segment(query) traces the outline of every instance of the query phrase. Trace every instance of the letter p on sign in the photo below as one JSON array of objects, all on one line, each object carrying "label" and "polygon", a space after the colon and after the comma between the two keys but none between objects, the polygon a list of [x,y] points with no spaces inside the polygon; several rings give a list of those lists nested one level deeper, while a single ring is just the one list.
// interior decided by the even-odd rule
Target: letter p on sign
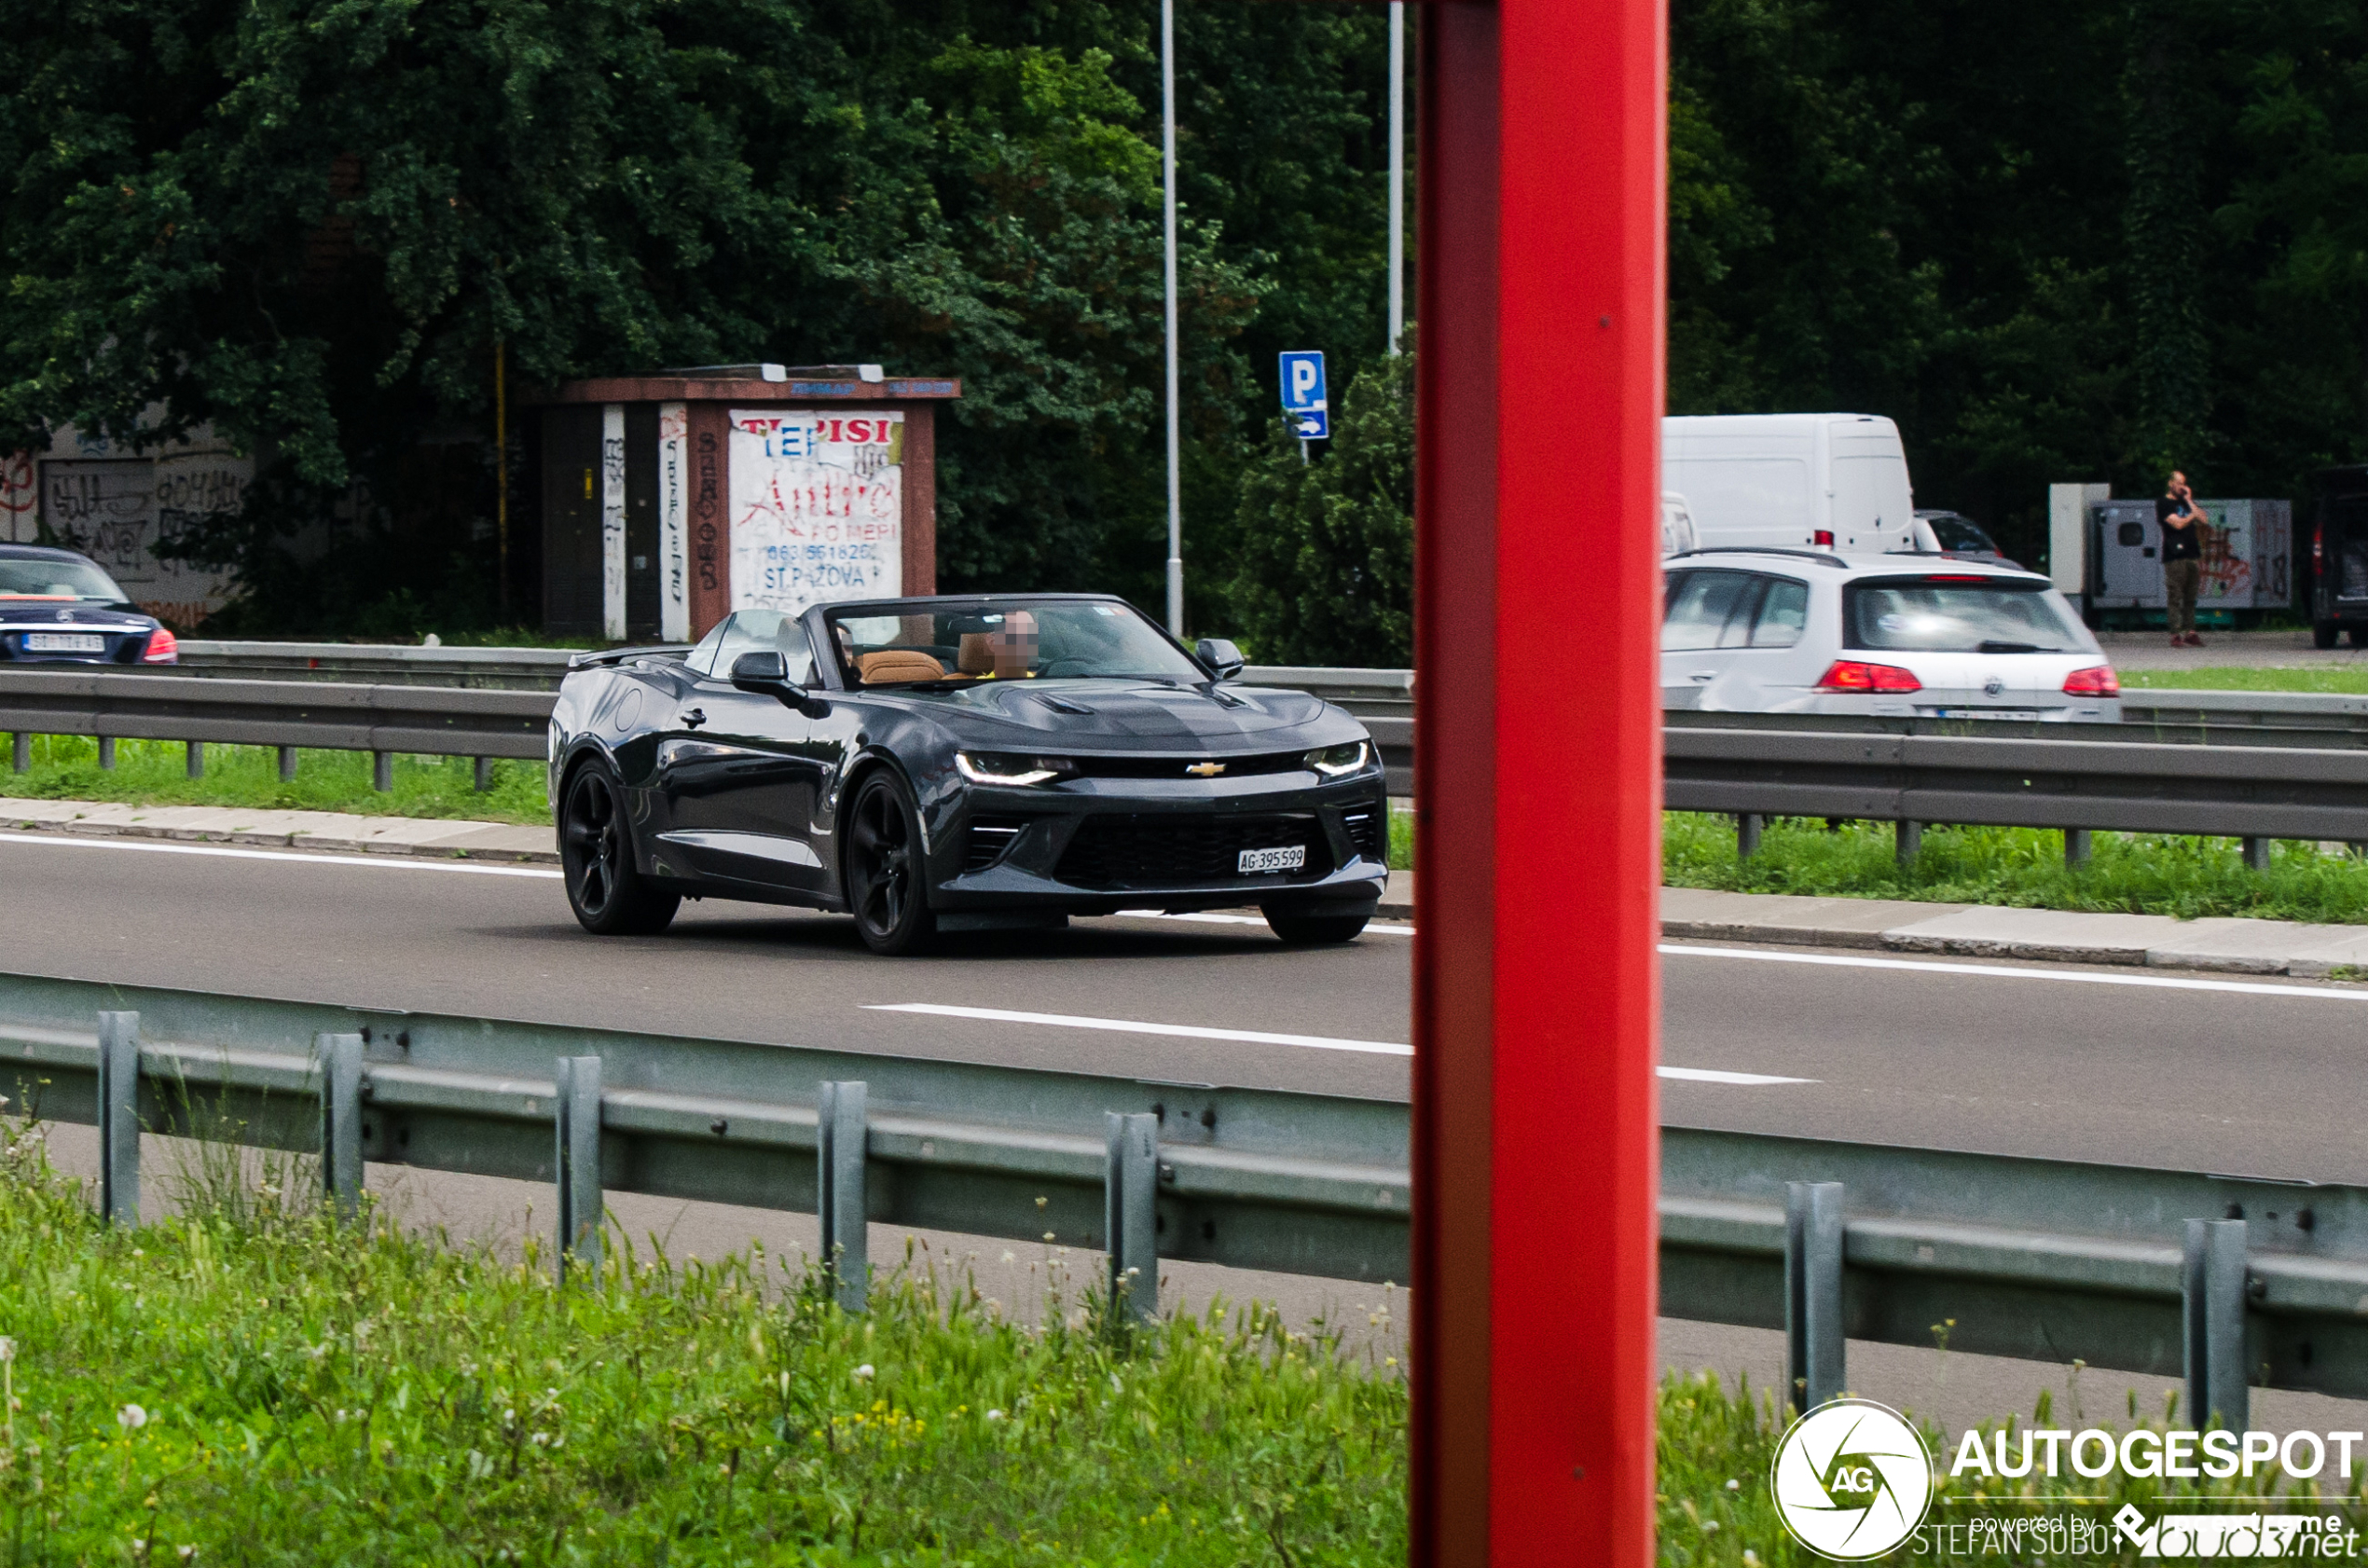
[{"label": "letter p on sign", "polygon": [[1291,419],[1296,435],[1302,440],[1329,438],[1329,421],[1324,357],[1321,351],[1286,351],[1279,356],[1281,402],[1285,413]]}]

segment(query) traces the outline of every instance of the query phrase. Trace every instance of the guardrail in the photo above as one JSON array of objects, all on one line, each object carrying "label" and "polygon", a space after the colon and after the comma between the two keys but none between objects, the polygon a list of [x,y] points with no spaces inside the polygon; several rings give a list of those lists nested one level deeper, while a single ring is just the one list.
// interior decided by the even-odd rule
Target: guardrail
[{"label": "guardrail", "polygon": [[[351,1207],[367,1161],[561,1184],[561,1241],[590,1251],[603,1189],[824,1215],[824,1253],[862,1260],[860,1217],[1009,1240],[1055,1238],[1153,1273],[1161,1258],[1376,1282],[1408,1277],[1409,1109],[1402,1102],[1129,1079],[744,1041],[692,1038],[12,975],[0,977],[0,1092],[46,1119],[101,1124],[106,1211],[136,1219],[140,1128],[322,1153],[327,1197]],[[2194,1337],[2237,1376],[2210,1383],[2210,1404],[2239,1425],[2244,1383],[2368,1396],[2368,1188],[1669,1127],[1662,1134],[1660,1309],[1668,1315],[1791,1330],[1796,1374],[1810,1394],[1840,1386],[1843,1338],[1926,1345],[1943,1322],[1952,1348],[2177,1376]]]},{"label": "guardrail", "polygon": [[296,681],[556,692],[573,654],[571,650],[514,647],[425,647],[407,645],[210,640],[190,639],[180,641],[178,672],[204,679]]},{"label": "guardrail", "polygon": [[[1781,815],[1899,821],[1906,850],[1921,822],[1955,822],[2063,829],[2076,859],[2092,829],[2240,837],[2262,864],[2271,838],[2368,841],[2368,745],[2303,745],[2312,736],[2333,740],[2350,731],[2268,731],[2259,725],[2203,724],[2220,694],[2178,693],[2188,726],[2170,740],[2164,726],[2077,726],[1679,712],[1665,716],[1666,802],[1673,808],[1735,814],[1748,851],[1764,817]],[[279,747],[283,776],[292,776],[298,747],[372,751],[383,789],[394,752],[529,759],[545,755],[550,693],[406,685],[204,679],[158,674],[0,668],[0,728],[14,733],[16,766],[26,766],[30,735],[54,732],[99,736],[104,767],[118,736],[186,741],[193,775],[200,771],[207,741]],[[1392,790],[1411,788],[1411,672],[1256,667],[1246,679],[1316,692],[1360,713],[1390,765]],[[2368,700],[2339,698],[2310,712],[2348,724],[2356,714],[2368,742]]]},{"label": "guardrail", "polygon": [[29,766],[29,739],[37,733],[96,736],[102,768],[112,768],[117,739],[134,738],[186,742],[190,777],[202,776],[205,744],[212,742],[277,747],[282,778],[296,777],[297,748],[372,751],[376,788],[390,790],[395,752],[478,758],[477,788],[489,788],[491,758],[542,759],[548,753],[547,726],[555,697],[545,693],[392,685],[189,679],[169,675],[0,668],[0,729],[13,734],[12,763],[18,773]]}]

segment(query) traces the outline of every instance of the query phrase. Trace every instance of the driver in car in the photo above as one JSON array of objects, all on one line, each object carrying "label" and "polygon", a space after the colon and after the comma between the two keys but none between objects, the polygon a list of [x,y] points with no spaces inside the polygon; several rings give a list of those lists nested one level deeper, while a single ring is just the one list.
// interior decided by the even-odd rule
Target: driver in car
[{"label": "driver in car", "polygon": [[1021,610],[1007,612],[1000,626],[987,634],[988,649],[993,661],[991,669],[982,674],[981,679],[1031,679],[1040,646],[1040,635],[1037,619],[1031,612]]}]

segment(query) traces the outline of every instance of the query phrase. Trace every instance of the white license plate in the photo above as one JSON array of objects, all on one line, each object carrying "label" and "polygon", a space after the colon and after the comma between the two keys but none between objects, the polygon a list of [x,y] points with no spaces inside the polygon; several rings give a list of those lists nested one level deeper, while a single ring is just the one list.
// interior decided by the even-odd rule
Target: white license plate
[{"label": "white license plate", "polygon": [[21,645],[25,652],[99,653],[105,650],[105,638],[100,634],[38,632],[23,634]]},{"label": "white license plate", "polygon": [[1263,873],[1304,869],[1306,849],[1303,844],[1279,847],[1243,850],[1239,853],[1238,874]]},{"label": "white license plate", "polygon": [[1953,719],[2037,722],[2042,716],[2037,710],[2022,709],[1955,709],[1942,708],[1935,710],[1935,716],[1944,719]]}]

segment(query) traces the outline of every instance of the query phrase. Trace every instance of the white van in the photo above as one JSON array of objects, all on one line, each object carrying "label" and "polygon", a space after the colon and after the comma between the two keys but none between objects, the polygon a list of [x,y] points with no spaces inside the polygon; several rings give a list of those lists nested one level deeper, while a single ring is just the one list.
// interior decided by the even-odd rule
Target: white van
[{"label": "white van", "polygon": [[1685,495],[1702,549],[1743,547],[1821,548],[1876,554],[1915,549],[1913,496],[1904,449],[1894,422],[1880,416],[1830,413],[1668,417],[1663,420],[1661,488]]}]

